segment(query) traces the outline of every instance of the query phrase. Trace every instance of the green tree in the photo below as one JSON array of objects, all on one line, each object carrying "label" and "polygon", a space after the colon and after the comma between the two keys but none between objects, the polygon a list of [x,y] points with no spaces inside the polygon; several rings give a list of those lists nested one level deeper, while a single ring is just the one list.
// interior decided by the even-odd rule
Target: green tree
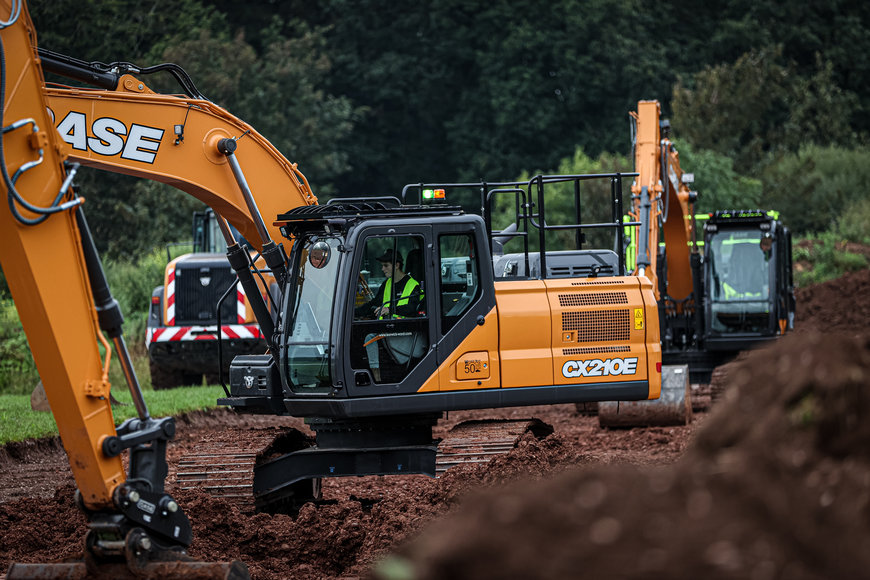
[{"label": "green tree", "polygon": [[675,145],[680,154],[680,164],[684,172],[693,173],[695,181],[691,187],[700,194],[696,206],[696,211],[705,212],[728,209],[750,209],[760,207],[762,198],[762,184],[761,180],[741,175],[735,170],[733,159],[712,151],[697,148],[680,139],[674,139]]},{"label": "green tree", "polygon": [[225,29],[226,25],[224,14],[214,10],[199,0],[176,0],[168,4],[159,0],[29,0],[28,7],[37,30],[39,46],[83,60],[104,62],[127,61],[145,65],[141,60],[147,55],[153,46],[165,38],[180,34],[195,36],[199,30]]},{"label": "green tree", "polygon": [[[572,156],[560,160],[557,166],[551,170],[538,170],[533,173],[524,172],[515,180],[527,183],[523,188],[527,193],[526,201],[537,204],[537,190],[533,179],[538,175],[582,175],[608,173],[626,173],[632,171],[632,160],[626,157],[604,153],[593,159],[578,147]],[[594,179],[580,182],[580,223],[599,223],[612,220],[610,180]],[[573,181],[561,184],[548,184],[544,190],[544,202],[547,225],[577,224]],[[513,196],[499,196],[493,206],[492,230],[503,230],[515,222],[515,206]],[[548,231],[546,241],[548,248],[558,250],[576,248],[575,230]],[[612,246],[613,234],[612,230],[588,229],[584,232],[586,240],[583,248],[608,248]],[[528,230],[530,250],[539,249],[538,230],[531,225]],[[629,202],[631,180],[626,177],[623,181],[623,202],[627,211]],[[515,237],[505,251],[521,251],[521,242]],[[533,211],[541,211],[536,204]]]},{"label": "green tree", "polygon": [[830,63],[820,61],[810,76],[800,76],[795,64],[784,60],[781,47],[764,49],[743,55],[734,64],[709,67],[693,77],[691,86],[680,81],[674,88],[672,104],[674,125],[680,127],[681,136],[696,147],[718,152],[734,159],[735,165],[745,173],[754,173],[777,155],[798,150],[805,145],[853,144],[857,138],[848,122],[855,104],[855,96],[842,90],[835,84]]},{"label": "green tree", "polygon": [[353,170],[339,181],[340,189],[354,193],[397,192],[404,183],[435,180],[503,180],[527,167],[553,167],[580,146],[591,154],[628,149],[627,114],[637,99],[667,96],[679,70],[671,63],[683,61],[681,44],[675,37],[655,41],[626,29],[625,22],[632,22],[636,32],[658,29],[662,15],[641,2],[625,0],[557,0],[546,5],[530,1],[433,0],[407,5],[381,0],[323,0],[313,20],[331,25],[327,41],[336,66],[331,88],[369,111],[355,129],[351,158]]},{"label": "green tree", "polygon": [[870,148],[847,149],[834,147],[806,146],[796,153],[785,155],[767,168],[763,175],[764,203],[781,212],[784,221],[796,232],[801,234],[826,231],[835,225],[838,219],[859,209],[858,203],[866,197],[865,188],[870,178]]},{"label": "green tree", "polygon": [[295,36],[285,38],[280,31],[285,27],[280,18],[275,17],[261,36],[266,51],[259,56],[240,34],[230,39],[227,35],[204,30],[194,39],[178,37],[167,40],[161,54],[161,59],[183,62],[188,73],[195,79],[199,89],[212,100],[248,122],[268,139],[306,174],[317,195],[334,193],[329,186],[337,176],[348,170],[348,153],[338,145],[348,138],[358,111],[352,107],[349,99],[328,94],[322,87],[331,70],[331,62],[325,54],[322,31],[306,28],[297,22],[289,28]]}]

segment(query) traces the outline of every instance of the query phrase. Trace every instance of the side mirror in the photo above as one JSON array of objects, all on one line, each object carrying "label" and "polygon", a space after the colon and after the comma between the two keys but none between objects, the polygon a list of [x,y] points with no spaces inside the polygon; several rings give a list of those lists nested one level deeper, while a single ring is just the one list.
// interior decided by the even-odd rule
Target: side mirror
[{"label": "side mirror", "polygon": [[318,241],[310,248],[309,253],[308,260],[311,265],[312,266],[317,269],[321,269],[327,265],[330,259],[331,253],[331,249],[328,243],[324,241]]}]

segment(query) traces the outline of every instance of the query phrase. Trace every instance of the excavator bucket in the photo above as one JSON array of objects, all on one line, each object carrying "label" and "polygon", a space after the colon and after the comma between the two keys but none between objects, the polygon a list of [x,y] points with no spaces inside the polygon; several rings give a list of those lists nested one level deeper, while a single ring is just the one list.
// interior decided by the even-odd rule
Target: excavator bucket
[{"label": "excavator bucket", "polygon": [[682,425],[689,424],[692,419],[692,409],[688,365],[662,366],[662,385],[660,399],[624,402],[599,402],[598,407],[599,424],[603,427],[636,427]]},{"label": "excavator bucket", "polygon": [[246,564],[238,561],[228,562],[205,562],[194,559],[177,547],[165,547],[152,540],[142,528],[133,528],[121,539],[108,539],[93,529],[86,535],[83,555],[80,559],[49,563],[12,563],[4,577],[8,580],[24,579],[47,580],[74,580],[78,579],[115,580],[133,579],[166,580],[251,580]]}]

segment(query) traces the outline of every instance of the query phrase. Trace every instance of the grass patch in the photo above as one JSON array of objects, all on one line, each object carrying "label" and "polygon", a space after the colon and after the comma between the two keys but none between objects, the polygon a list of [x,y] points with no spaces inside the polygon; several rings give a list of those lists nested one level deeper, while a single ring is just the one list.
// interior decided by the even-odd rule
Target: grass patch
[{"label": "grass patch", "polygon": [[864,269],[870,267],[867,257],[863,254],[850,251],[852,247],[863,250],[862,246],[847,241],[834,232],[826,232],[815,237],[798,240],[793,252],[795,283],[797,287],[806,287],[840,277],[847,273]]},{"label": "grass patch", "polygon": [[[30,407],[30,395],[2,395],[0,399],[0,445],[14,441],[55,436],[59,433],[52,413],[32,411]],[[150,413],[154,418],[180,414],[193,411],[215,408],[217,399],[224,394],[220,386],[199,386],[160,391],[149,391],[145,393],[145,399]],[[116,425],[137,415],[132,399],[125,387],[113,389],[113,394],[118,401],[127,405],[112,408]]]}]

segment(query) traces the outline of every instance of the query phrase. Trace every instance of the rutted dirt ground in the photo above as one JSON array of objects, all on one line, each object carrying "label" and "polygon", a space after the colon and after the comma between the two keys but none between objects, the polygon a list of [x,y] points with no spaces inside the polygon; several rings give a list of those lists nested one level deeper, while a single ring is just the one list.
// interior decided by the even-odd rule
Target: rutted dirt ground
[{"label": "rutted dirt ground", "polygon": [[[536,417],[552,425],[556,432],[541,441],[528,435],[515,450],[485,465],[456,467],[437,480],[418,476],[354,478],[326,481],[324,493],[331,504],[304,507],[298,517],[241,514],[233,505],[180,490],[174,493],[194,524],[195,541],[190,554],[208,560],[240,559],[248,565],[254,578],[386,578],[556,577],[785,578],[866,578],[870,565],[870,386],[870,270],[798,292],[798,331],[772,346],[747,354],[718,375],[727,382],[726,396],[708,413],[697,414],[690,426],[623,430],[602,430],[594,417],[580,416],[571,405],[452,413],[439,424],[437,436],[462,420],[488,417]],[[7,446],[0,454],[0,574],[14,561],[47,561],[77,555],[84,533],[84,519],[73,505],[74,487],[61,446],[51,439]],[[266,435],[287,426],[306,429],[298,419],[248,418],[221,412],[188,416],[179,422],[178,437],[170,449],[170,465],[208,440],[238,445],[253,433]]]}]

